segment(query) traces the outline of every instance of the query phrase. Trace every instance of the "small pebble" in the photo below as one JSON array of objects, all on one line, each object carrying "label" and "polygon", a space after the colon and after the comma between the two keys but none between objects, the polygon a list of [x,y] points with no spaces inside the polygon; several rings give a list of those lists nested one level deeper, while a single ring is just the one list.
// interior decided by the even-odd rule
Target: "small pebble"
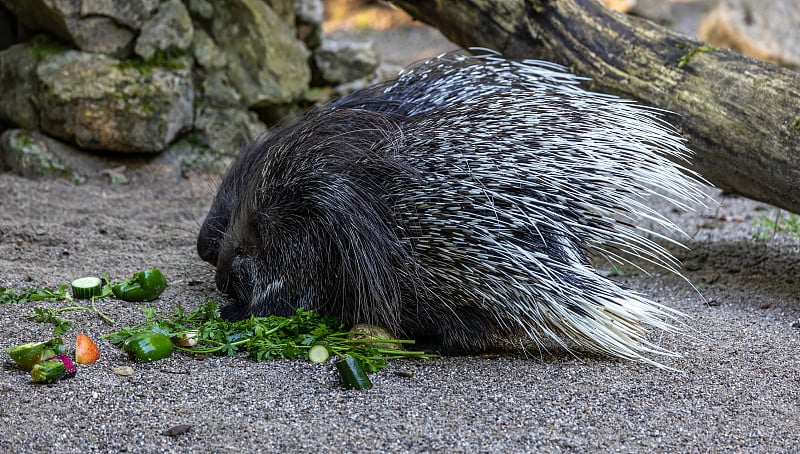
[{"label": "small pebble", "polygon": [[135,371],[132,367],[128,366],[116,366],[112,367],[112,372],[117,375],[122,376],[129,376],[133,375]]}]

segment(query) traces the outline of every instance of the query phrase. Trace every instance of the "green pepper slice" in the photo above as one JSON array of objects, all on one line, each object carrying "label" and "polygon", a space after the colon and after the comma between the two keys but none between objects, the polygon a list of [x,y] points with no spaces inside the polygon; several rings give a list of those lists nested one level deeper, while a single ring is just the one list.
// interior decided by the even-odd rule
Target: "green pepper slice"
[{"label": "green pepper slice", "polygon": [[116,298],[130,302],[147,302],[155,300],[163,291],[167,285],[166,280],[160,270],[156,268],[152,268],[144,271],[136,272],[130,280],[116,283],[111,287],[112,291]]},{"label": "green pepper slice", "polygon": [[154,332],[141,332],[133,335],[124,342],[122,349],[137,362],[144,363],[150,362],[162,359],[170,356],[174,349],[174,346],[170,338],[163,334]]}]

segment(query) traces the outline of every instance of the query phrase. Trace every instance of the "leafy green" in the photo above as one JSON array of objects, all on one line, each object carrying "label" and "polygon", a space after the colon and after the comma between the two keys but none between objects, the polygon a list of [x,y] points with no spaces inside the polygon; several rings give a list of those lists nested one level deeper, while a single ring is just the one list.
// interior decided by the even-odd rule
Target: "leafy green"
[{"label": "leafy green", "polygon": [[752,224],[755,229],[752,237],[762,240],[769,240],[777,237],[779,233],[785,233],[791,236],[794,240],[800,239],[800,217],[793,213],[786,214],[780,209],[776,209],[774,220],[764,214],[756,221]]},{"label": "leafy green", "polygon": [[37,322],[46,323],[50,323],[54,325],[53,337],[58,337],[66,333],[71,327],[72,320],[58,316],[57,310],[45,308],[37,307],[32,314],[28,314],[26,317]]},{"label": "leafy green", "polygon": [[11,289],[0,287],[0,304],[22,304],[31,301],[54,300],[62,300],[68,297],[66,293],[67,285],[61,285],[58,289],[54,290],[48,288],[38,287],[23,287]]},{"label": "leafy green", "polygon": [[151,308],[142,309],[146,318],[144,322],[104,336],[113,344],[121,347],[129,337],[141,332],[160,332],[172,338],[177,338],[191,332],[198,343],[192,347],[175,347],[181,350],[197,354],[234,355],[244,352],[255,361],[278,359],[308,358],[308,352],[311,347],[318,344],[324,345],[331,353],[341,357],[348,355],[358,358],[371,373],[386,366],[386,361],[395,358],[428,358],[432,356],[423,352],[377,347],[378,343],[389,343],[412,344],[411,340],[363,339],[350,339],[351,332],[346,330],[342,321],[299,308],[295,315],[288,317],[272,316],[251,318],[239,321],[228,321],[221,319],[216,301],[210,300],[189,314],[179,304],[173,315],[161,317]]},{"label": "leafy green", "polygon": [[[235,322],[223,320],[216,302],[210,300],[192,312],[187,312],[179,304],[173,314],[163,317],[153,308],[142,308],[146,320],[135,326],[105,335],[112,344],[121,347],[128,338],[140,332],[157,332],[174,339],[189,335],[198,343],[191,347],[175,347],[181,350],[197,354],[234,355],[245,352],[251,359],[258,361],[274,359],[308,358],[308,351],[315,345],[324,345],[331,354],[341,357],[350,356],[358,359],[369,372],[374,372],[386,366],[386,361],[395,358],[431,358],[426,352],[387,348],[385,344],[414,344],[412,340],[376,339],[352,339],[352,334],[365,334],[347,331],[341,320],[300,309],[291,317],[255,317]],[[68,291],[69,285],[62,285],[55,289],[39,287],[24,287],[13,289],[0,288],[0,304],[33,302],[46,300],[67,301],[69,306],[54,308],[37,307],[26,317],[38,322],[54,324],[54,337],[62,335],[70,329],[72,320],[60,315],[68,311],[92,311],[111,325],[115,322],[96,307],[95,300],[113,296],[111,280],[104,273],[101,295],[92,298],[90,306],[78,304]]]}]

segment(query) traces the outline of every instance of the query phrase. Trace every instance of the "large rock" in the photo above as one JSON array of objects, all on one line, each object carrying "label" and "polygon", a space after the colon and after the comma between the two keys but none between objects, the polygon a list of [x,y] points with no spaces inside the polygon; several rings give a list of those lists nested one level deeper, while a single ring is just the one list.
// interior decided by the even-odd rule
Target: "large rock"
[{"label": "large rock", "polygon": [[149,18],[159,4],[159,0],[128,0],[124,1],[104,0],[2,0],[3,4],[27,27],[36,31],[45,31],[86,51],[106,53],[121,56],[127,55],[130,51],[132,43],[144,21]]},{"label": "large rock", "polygon": [[163,154],[163,159],[174,162],[177,156],[181,175],[187,176],[195,172],[220,174],[224,173],[241,150],[241,147],[266,131],[265,125],[260,121],[255,113],[246,111],[239,108],[224,108],[220,109],[204,106],[196,111],[195,127],[194,132],[170,146]]},{"label": "large rock", "polygon": [[793,0],[761,0],[757,4],[737,1],[723,0],[717,6],[700,24],[699,39],[721,47],[725,47],[756,58],[792,68],[800,67],[800,26],[800,2]]},{"label": "large rock", "polygon": [[75,158],[80,159],[81,155],[86,156],[77,150],[35,131],[19,129],[14,129],[3,132],[0,136],[0,169],[9,170],[15,174],[29,178],[48,177],[64,177],[76,183],[84,182],[86,178],[74,169],[79,168],[86,172],[90,166],[85,161],[92,159],[85,156],[78,166],[75,166]]},{"label": "large rock", "polygon": [[196,112],[195,127],[195,132],[199,140],[211,149],[216,154],[231,156],[236,156],[244,145],[266,131],[266,126],[260,121],[255,113],[240,109],[226,108],[220,109],[209,107],[203,107]]},{"label": "large rock", "polygon": [[208,0],[187,0],[187,5],[193,16],[195,16],[199,19],[207,21],[212,19],[214,16],[214,7],[212,3]]},{"label": "large rock", "polygon": [[75,143],[83,148],[111,150],[123,152],[157,152],[162,150],[180,133],[191,128],[194,94],[189,71],[185,69],[168,69],[152,66],[129,66],[107,56],[74,51],[68,51],[44,60],[37,67],[36,74],[40,88],[38,102],[41,114],[40,127],[46,133]]},{"label": "large rock", "polygon": [[211,37],[202,29],[198,29],[193,35],[193,40],[192,49],[195,60],[200,66],[210,71],[223,69],[227,64],[227,59],[225,55],[219,48]]},{"label": "large rock", "polygon": [[324,40],[321,45],[314,53],[314,60],[323,81],[328,84],[335,85],[354,81],[369,75],[375,70],[379,63],[379,57],[373,42],[356,42]]},{"label": "large rock", "polygon": [[35,83],[35,70],[41,55],[46,53],[66,51],[65,49],[45,40],[37,39],[25,44],[16,44],[0,52],[0,87],[2,87],[0,98],[0,120],[8,122],[27,129],[36,129],[39,125],[39,112],[35,102],[37,87]]},{"label": "large rock", "polygon": [[[28,169],[25,164],[36,160],[46,162],[42,138],[62,146],[116,152],[158,152],[182,144],[200,150],[209,157],[235,155],[243,142],[250,140],[265,127],[261,122],[305,99],[311,77],[310,46],[318,46],[323,11],[319,0],[0,0],[0,27],[10,19],[14,25],[0,29],[0,44],[12,47],[0,50],[0,126],[35,131],[40,137],[32,141],[18,133],[6,137],[15,168]],[[14,45],[7,41],[31,37],[33,31],[43,33],[27,43]]]},{"label": "large rock", "polygon": [[[154,14],[162,0],[127,0],[123,1],[115,0],[80,0],[80,16],[85,18],[91,16],[102,16],[107,17],[124,26],[133,30],[139,30],[145,22]],[[38,0],[55,4],[67,2],[74,3],[74,0]]]},{"label": "large rock", "polygon": [[321,43],[322,25],[324,17],[324,8],[321,0],[296,0],[295,5],[295,23],[298,38],[302,40],[308,48],[315,49],[319,47]]},{"label": "large rock", "polygon": [[290,29],[294,30],[295,24],[295,0],[263,0],[270,8]]},{"label": "large rock", "polygon": [[215,107],[229,107],[242,108],[242,97],[233,86],[227,74],[223,72],[211,72],[203,79],[199,86],[199,90],[202,94],[203,98],[203,103]]},{"label": "large rock", "polygon": [[233,85],[224,69],[229,61],[213,40],[203,29],[198,29],[194,34],[192,49],[194,59],[203,71],[198,71],[201,76],[197,87],[203,98],[203,102],[218,107],[242,107],[242,97]]},{"label": "large rock", "polygon": [[168,0],[160,5],[157,13],[152,16],[148,21],[143,24],[140,35],[137,40],[134,49],[136,54],[147,60],[152,59],[158,51],[168,55],[181,53],[187,50],[192,42],[194,29],[187,9],[180,0]]},{"label": "large rock", "polygon": [[250,107],[261,107],[292,102],[302,98],[307,90],[310,79],[308,60],[310,54],[302,42],[297,39],[292,29],[262,0],[234,0],[213,3],[200,0],[189,1],[190,11],[196,16],[195,27],[209,24],[205,16],[209,15],[209,8],[213,8],[213,20],[205,31],[228,62],[224,69],[231,84],[241,96],[243,104]]},{"label": "large rock", "polygon": [[108,150],[122,152],[157,152],[162,150],[180,133],[191,128],[194,93],[190,74],[187,69],[169,69],[141,64],[125,63],[104,55],[42,46],[42,44],[27,43],[14,46],[0,53],[0,80],[7,95],[0,98],[0,119],[30,129],[39,129],[48,134],[76,144],[82,148]]}]

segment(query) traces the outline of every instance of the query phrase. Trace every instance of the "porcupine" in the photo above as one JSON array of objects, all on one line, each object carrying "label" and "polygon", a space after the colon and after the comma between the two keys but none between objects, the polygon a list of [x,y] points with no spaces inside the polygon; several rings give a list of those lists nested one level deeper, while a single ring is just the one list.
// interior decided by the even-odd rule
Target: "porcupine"
[{"label": "porcupine", "polygon": [[613,96],[589,92],[579,86],[581,79],[552,62],[507,60],[492,52],[477,56],[449,53],[405,69],[395,80],[357,91],[278,129],[246,146],[224,178],[197,240],[200,257],[216,266],[216,287],[236,300],[221,311],[228,320],[255,315],[291,315],[300,307],[339,317],[349,323],[367,322],[384,326],[401,336],[426,340],[444,352],[473,353],[510,343],[552,341],[570,350],[577,346],[592,352],[658,364],[649,354],[673,354],[647,339],[648,327],[673,332],[680,313],[655,302],[595,272],[586,253],[597,252],[617,263],[636,256],[677,273],[679,265],[667,249],[649,238],[654,233],[636,224],[643,219],[676,232],[678,227],[645,204],[647,198],[658,194],[684,210],[703,199],[695,174],[685,167],[691,154],[675,130],[661,118],[661,112]]}]

